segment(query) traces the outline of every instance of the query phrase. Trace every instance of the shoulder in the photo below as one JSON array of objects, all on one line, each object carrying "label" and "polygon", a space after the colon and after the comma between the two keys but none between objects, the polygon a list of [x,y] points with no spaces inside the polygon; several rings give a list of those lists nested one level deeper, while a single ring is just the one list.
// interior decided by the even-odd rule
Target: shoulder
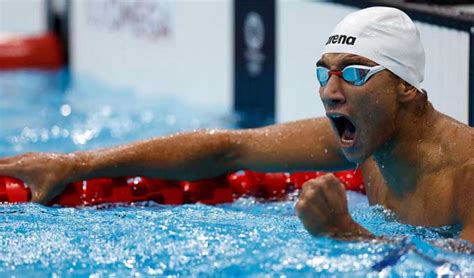
[{"label": "shoulder", "polygon": [[469,126],[441,113],[440,119],[434,127],[432,136],[433,140],[430,149],[431,153],[435,153],[438,151],[438,160],[445,168],[454,169],[457,173],[469,167],[473,167],[474,153],[474,128]]},{"label": "shoulder", "polygon": [[469,159],[469,160],[458,167],[455,172],[455,180],[458,184],[459,186],[464,187],[462,188],[467,187],[466,189],[474,189],[474,158]]},{"label": "shoulder", "polygon": [[474,224],[474,159],[471,159],[456,169],[454,179],[455,196],[458,214],[459,217],[462,222],[466,222],[467,221]]}]

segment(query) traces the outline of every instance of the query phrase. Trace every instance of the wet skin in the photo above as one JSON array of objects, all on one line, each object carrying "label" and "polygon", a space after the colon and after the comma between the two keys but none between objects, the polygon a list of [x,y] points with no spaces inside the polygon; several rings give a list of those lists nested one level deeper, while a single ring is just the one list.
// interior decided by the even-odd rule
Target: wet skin
[{"label": "wet skin", "polygon": [[[374,75],[362,86],[352,86],[337,76],[332,76],[327,84],[319,92],[329,118],[311,119],[247,130],[203,130],[150,139],[108,149],[67,154],[32,153],[0,159],[0,175],[12,176],[23,180],[32,188],[34,202],[46,203],[64,190],[66,184],[73,181],[106,176],[129,176],[138,175],[171,179],[196,179],[215,176],[240,169],[250,169],[258,171],[337,170],[352,168],[358,164],[362,170],[370,204],[380,204],[392,210],[402,222],[414,225],[436,226],[462,224],[461,238],[474,242],[474,130],[436,111],[423,95],[385,69]],[[297,213],[307,230],[314,235],[329,234],[338,238],[372,237],[370,233],[354,221],[348,213],[346,196],[343,186],[330,174],[305,183],[296,206]],[[333,70],[339,70],[348,64],[376,65],[372,61],[351,54],[325,54],[318,62]],[[333,118],[342,115],[350,120],[356,128],[354,141],[349,144],[341,142],[340,134]]]},{"label": "wet skin", "polygon": [[[462,238],[474,241],[474,156],[474,130],[434,110],[431,104],[425,100],[423,95],[411,86],[403,82],[385,70],[373,76],[364,86],[352,86],[338,77],[331,77],[329,83],[320,89],[320,95],[328,115],[343,114],[350,118],[356,127],[356,142],[350,147],[341,147],[347,160],[361,164],[368,197],[371,204],[380,204],[392,210],[402,222],[414,225],[439,226],[459,223],[463,224]],[[307,184],[297,205],[297,209],[304,224],[308,222],[310,233],[314,222],[311,215],[328,214],[320,211],[327,209],[314,204],[316,200],[322,203],[320,195],[327,196],[323,199],[332,204],[344,203],[339,199],[335,199],[337,186],[326,186],[335,182],[332,177],[326,177],[326,181],[312,181]],[[339,70],[349,63],[372,66],[376,64],[371,61],[357,56],[346,54],[332,54],[323,56],[319,62],[332,70]],[[348,219],[348,224],[341,224],[334,233],[351,234],[357,233],[368,236],[368,232]],[[316,235],[324,231],[328,225],[314,228]],[[335,211],[337,206],[331,205]]]}]

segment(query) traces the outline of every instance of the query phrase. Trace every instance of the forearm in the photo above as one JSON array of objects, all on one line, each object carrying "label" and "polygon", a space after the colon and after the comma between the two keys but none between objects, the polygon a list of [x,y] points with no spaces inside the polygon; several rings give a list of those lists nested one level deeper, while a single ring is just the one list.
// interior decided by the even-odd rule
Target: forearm
[{"label": "forearm", "polygon": [[231,132],[202,130],[193,132],[183,133],[142,141],[107,149],[75,153],[70,155],[75,165],[74,170],[71,176],[76,180],[80,180],[99,177],[138,176],[158,177],[166,179],[195,179],[216,176],[235,169],[233,165],[234,145],[231,139]]}]

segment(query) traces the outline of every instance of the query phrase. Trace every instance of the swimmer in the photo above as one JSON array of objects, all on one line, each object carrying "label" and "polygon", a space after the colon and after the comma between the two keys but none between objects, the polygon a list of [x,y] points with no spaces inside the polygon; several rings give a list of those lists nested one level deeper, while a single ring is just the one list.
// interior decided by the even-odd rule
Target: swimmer
[{"label": "swimmer", "polygon": [[[0,159],[0,175],[11,176],[25,181],[32,188],[32,200],[44,204],[62,192],[68,183],[97,177],[142,176],[190,180],[216,176],[241,169],[260,171],[290,171],[313,170],[333,171],[359,167],[362,171],[370,205],[379,204],[393,211],[401,222],[413,225],[436,226],[459,224],[463,227],[459,237],[474,243],[474,134],[473,129],[437,111],[428,100],[428,95],[420,86],[424,73],[425,57],[418,31],[409,17],[400,10],[382,7],[373,7],[350,14],[339,23],[329,38],[315,69],[320,86],[319,94],[326,110],[326,117],[299,121],[246,130],[203,130],[150,139],[112,148],[66,154],[32,153]],[[315,236],[327,235],[343,239],[374,237],[369,232],[353,220],[348,211],[344,187],[331,173],[305,183],[296,206],[297,213],[308,232]]]}]

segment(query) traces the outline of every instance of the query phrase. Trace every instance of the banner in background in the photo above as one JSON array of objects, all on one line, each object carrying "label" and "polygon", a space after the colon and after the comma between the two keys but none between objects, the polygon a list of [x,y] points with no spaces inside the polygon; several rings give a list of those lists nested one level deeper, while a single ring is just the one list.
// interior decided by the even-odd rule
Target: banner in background
[{"label": "banner in background", "polygon": [[148,0],[134,1],[96,0],[83,2],[85,6],[84,9],[89,24],[96,27],[107,29],[111,31],[125,30],[134,35],[135,37],[150,40],[156,40],[160,38],[167,37],[170,33],[170,7],[168,1],[150,1]]},{"label": "banner in background", "polygon": [[275,49],[275,0],[269,0],[254,1],[250,0],[243,0],[241,1],[234,1],[234,77],[234,106],[235,110],[241,117],[240,125],[243,127],[251,127],[260,126],[273,123],[275,116]]}]

